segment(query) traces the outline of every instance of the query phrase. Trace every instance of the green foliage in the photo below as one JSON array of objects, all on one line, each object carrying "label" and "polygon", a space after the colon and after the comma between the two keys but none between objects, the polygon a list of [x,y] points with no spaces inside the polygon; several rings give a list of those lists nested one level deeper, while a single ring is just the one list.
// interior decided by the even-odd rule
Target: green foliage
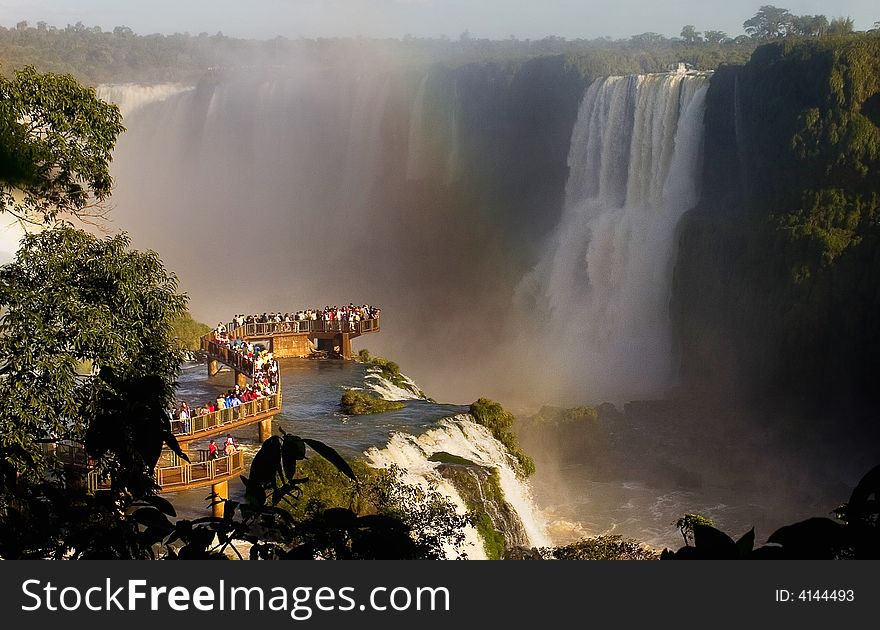
[{"label": "green foliage", "polygon": [[32,65],[44,71],[72,74],[89,84],[133,82],[152,83],[163,81],[194,83],[204,76],[207,68],[224,68],[232,58],[242,66],[271,65],[277,67],[305,64],[350,65],[352,59],[424,69],[435,62],[451,67],[489,63],[508,66],[511,71],[535,59],[555,56],[580,58],[585,66],[607,71],[583,75],[592,79],[601,74],[633,72],[632,67],[642,67],[644,71],[664,70],[670,63],[683,60],[703,69],[712,69],[720,63],[742,62],[754,46],[752,42],[712,41],[670,39],[656,33],[645,33],[622,39],[569,39],[553,36],[532,40],[505,39],[496,41],[473,37],[457,40],[412,38],[375,40],[365,39],[275,39],[268,41],[245,40],[221,36],[177,34],[167,36],[159,34],[138,35],[123,25],[108,33],[97,27],[88,28],[81,24],[59,29],[50,26],[0,29],[0,57],[9,69]]},{"label": "green foliage", "polygon": [[746,33],[754,38],[761,39],[783,37],[791,32],[794,17],[788,9],[780,8],[770,5],[762,5],[755,16],[743,22],[743,28]]},{"label": "green foliage", "polygon": [[361,349],[358,354],[359,361],[370,365],[379,369],[379,376],[383,378],[399,388],[409,391],[421,398],[429,401],[434,402],[425,392],[414,387],[413,385],[401,372],[398,364],[385,358],[372,356],[367,349]]},{"label": "green foliage", "polygon": [[[6,465],[30,479],[41,478],[43,461],[37,440],[50,436],[89,440],[90,452],[99,457],[111,446],[137,451],[137,434],[125,434],[125,444],[118,444],[105,433],[112,427],[117,432],[148,430],[160,435],[165,428],[162,409],[173,396],[173,386],[181,357],[170,336],[170,321],[184,312],[185,298],[177,293],[177,279],[165,270],[156,253],[130,250],[127,235],[101,239],[69,227],[61,226],[25,236],[14,262],[0,269],[0,357],[4,378],[0,379],[0,443]],[[127,465],[142,475],[156,461],[146,457],[141,464],[117,460],[114,466],[118,474]],[[92,362],[92,376],[77,378],[76,369],[84,361]]]},{"label": "green foliage", "polygon": [[684,540],[685,545],[689,545],[694,536],[694,530],[695,526],[716,527],[713,521],[699,514],[689,513],[677,520],[674,524],[679,530]]},{"label": "green foliage", "polygon": [[398,387],[408,388],[408,385],[401,375],[399,365],[393,361],[380,357],[371,356],[368,350],[362,349],[358,355],[360,360],[373,366],[379,368],[381,376]]},{"label": "green foliage", "polygon": [[199,350],[201,337],[211,331],[211,326],[194,320],[189,312],[185,312],[171,322],[171,336],[182,350],[194,351]]},{"label": "green foliage", "polygon": [[364,493],[379,515],[400,520],[407,526],[415,543],[420,557],[428,559],[442,559],[449,555],[453,558],[465,559],[467,555],[464,545],[464,528],[472,522],[472,515],[457,514],[455,505],[434,487],[425,488],[407,483],[403,477],[403,471],[396,466],[376,471],[366,482]]},{"label": "green foliage", "polygon": [[875,384],[867,377],[880,356],[880,339],[871,333],[880,299],[872,289],[880,279],[880,265],[875,254],[880,235],[880,39],[870,34],[812,40],[786,39],[759,47],[747,65],[716,72],[707,95],[706,128],[706,160],[715,167],[706,171],[703,202],[682,223],[675,292],[684,368],[704,383],[715,374],[737,378],[760,397],[780,393],[823,405],[871,400]]},{"label": "green foliage", "polygon": [[343,394],[340,404],[343,412],[349,415],[362,415],[380,413],[401,409],[405,407],[404,403],[397,401],[388,401],[359,390],[348,390]]},{"label": "green foliage", "polygon": [[492,521],[488,514],[484,512],[477,512],[474,517],[473,524],[483,541],[484,551],[488,560],[500,560],[504,558],[506,547],[506,542],[502,533],[496,530]]},{"label": "green foliage", "polygon": [[118,108],[97,99],[93,89],[81,86],[70,76],[38,73],[34,68],[28,67],[16,72],[12,81],[0,77],[0,208],[20,219],[36,223],[49,222],[61,214],[88,218],[102,215],[101,203],[109,196],[112,184],[109,167],[117,136],[124,130]]},{"label": "green foliage", "polygon": [[633,539],[625,539],[619,535],[603,535],[595,537],[584,538],[568,545],[552,548],[543,548],[539,550],[543,559],[564,560],[657,560],[661,556],[658,552]]},{"label": "green foliage", "polygon": [[503,444],[519,464],[519,474],[525,477],[532,475],[535,471],[535,463],[520,447],[515,433],[511,430],[514,420],[513,415],[508,412],[498,403],[485,398],[481,398],[470,405],[469,413],[477,423],[489,429],[495,439]]},{"label": "green foliage", "polygon": [[[60,226],[26,236],[14,262],[0,269],[0,363],[4,375],[0,382],[0,521],[6,557],[40,555],[53,548],[61,552],[103,535],[107,553],[130,553],[124,527],[113,518],[118,503],[149,496],[155,489],[152,472],[164,444],[180,453],[163,410],[172,397],[182,355],[170,336],[170,321],[185,311],[185,297],[177,293],[177,282],[154,253],[130,250],[127,235],[101,239],[70,227]],[[99,474],[111,476],[113,490],[102,497],[84,497],[75,492],[65,496],[63,464],[44,453],[41,444],[63,439],[81,442],[96,461]],[[89,375],[77,374],[82,365],[92,366]]]}]

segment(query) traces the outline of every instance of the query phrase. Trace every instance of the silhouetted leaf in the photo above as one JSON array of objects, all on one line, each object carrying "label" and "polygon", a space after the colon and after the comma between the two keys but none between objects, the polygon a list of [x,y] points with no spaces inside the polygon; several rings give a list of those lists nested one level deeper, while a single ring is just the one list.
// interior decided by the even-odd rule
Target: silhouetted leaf
[{"label": "silhouetted leaf", "polygon": [[699,552],[701,557],[705,559],[731,559],[737,557],[737,550],[736,543],[725,533],[713,527],[696,523],[693,528],[695,547]]},{"label": "silhouetted leaf", "polygon": [[170,532],[174,527],[168,520],[166,516],[156,509],[149,507],[137,509],[132,515],[132,518],[138,523],[148,527],[163,529]]},{"label": "silhouetted leaf", "polygon": [[768,542],[781,545],[785,557],[803,559],[833,559],[839,550],[846,546],[846,530],[844,525],[826,518],[812,518],[794,524],[782,527],[775,532],[768,538]]},{"label": "silhouetted leaf", "polygon": [[176,517],[177,515],[172,503],[162,497],[155,495],[151,495],[144,498],[143,500],[169,516]]},{"label": "silhouetted leaf", "polygon": [[880,464],[867,472],[854,489],[848,503],[844,508],[842,516],[849,522],[865,519],[878,514],[878,500],[880,500]]},{"label": "silhouetted leaf", "polygon": [[296,461],[305,459],[305,442],[297,436],[286,434],[283,436],[282,457],[283,470],[285,475],[288,479],[294,478],[296,469]]},{"label": "silhouetted leaf", "polygon": [[337,469],[348,477],[358,485],[357,478],[349,465],[334,449],[319,441],[307,438],[302,440],[309,446],[323,457],[332,463]]},{"label": "silhouetted leaf", "polygon": [[253,459],[250,470],[250,481],[247,483],[248,487],[257,486],[264,488],[274,485],[276,476],[281,470],[281,453],[282,441],[280,437],[276,436],[272,436],[265,441],[258,452]]},{"label": "silhouetted leaf", "polygon": [[736,544],[737,550],[740,557],[747,557],[752,551],[754,547],[755,535],[754,527],[752,528],[737,541]]},{"label": "silhouetted leaf", "polygon": [[185,461],[191,464],[191,461],[188,456],[181,448],[176,438],[173,434],[169,432],[164,436],[165,442],[172,451],[179,457]]}]

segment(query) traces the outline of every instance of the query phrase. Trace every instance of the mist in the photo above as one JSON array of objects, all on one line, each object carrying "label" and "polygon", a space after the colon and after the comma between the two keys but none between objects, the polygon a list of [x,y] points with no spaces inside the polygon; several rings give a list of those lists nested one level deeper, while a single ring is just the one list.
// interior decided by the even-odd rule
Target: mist
[{"label": "mist", "polygon": [[[195,317],[213,324],[240,312],[289,311],[351,302],[376,304],[383,309],[383,333],[358,340],[355,345],[395,359],[435,397],[466,403],[491,390],[496,379],[483,371],[497,344],[516,281],[508,266],[503,233],[455,181],[451,108],[446,119],[424,97],[426,73],[393,72],[378,65],[350,63],[331,68],[305,66],[279,73],[237,74],[187,87],[102,89],[102,95],[123,104],[127,130],[120,139],[112,168],[115,179],[113,227],[131,232],[136,246],[154,249],[178,275]],[[427,111],[411,115],[417,102]]]}]

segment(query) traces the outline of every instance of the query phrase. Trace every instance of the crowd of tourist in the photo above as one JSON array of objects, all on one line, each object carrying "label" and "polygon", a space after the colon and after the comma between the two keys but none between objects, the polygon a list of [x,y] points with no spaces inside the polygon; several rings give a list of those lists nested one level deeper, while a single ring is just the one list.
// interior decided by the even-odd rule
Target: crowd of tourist
[{"label": "crowd of tourist", "polygon": [[253,387],[258,395],[270,395],[277,392],[279,372],[278,363],[271,352],[260,345],[238,338],[231,338],[221,322],[213,332],[213,339],[216,344],[226,348],[242,358],[252,363],[253,367],[252,379]]},{"label": "crowd of tourist", "polygon": [[292,314],[288,312],[284,313],[276,312],[248,315],[236,314],[232,322],[233,326],[238,327],[248,324],[265,324],[274,323],[278,324],[309,321],[321,321],[332,326],[334,322],[338,323],[340,329],[348,328],[352,331],[356,330],[359,321],[378,319],[381,311],[378,307],[367,304],[358,306],[350,302],[347,306],[326,306],[322,309],[318,308],[312,308],[300,310]]},{"label": "crowd of tourist", "polygon": [[224,409],[232,408],[277,393],[279,381],[279,369],[277,361],[270,352],[261,346],[238,338],[230,339],[224,325],[218,324],[212,335],[215,342],[252,363],[254,369],[252,375],[252,383],[242,386],[237,384],[219,396],[216,400],[192,409],[186,402],[181,402],[176,405],[169,405],[166,412],[172,422],[172,426],[179,426],[182,433],[190,433],[190,419],[212,413]]}]

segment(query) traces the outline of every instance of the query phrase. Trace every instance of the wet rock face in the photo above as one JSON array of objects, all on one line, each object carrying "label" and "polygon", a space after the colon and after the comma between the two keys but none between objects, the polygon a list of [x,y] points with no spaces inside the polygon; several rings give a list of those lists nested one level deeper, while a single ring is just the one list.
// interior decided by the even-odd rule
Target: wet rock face
[{"label": "wet rock face", "polygon": [[453,483],[471,511],[479,515],[481,513],[487,515],[495,531],[503,536],[505,550],[520,547],[529,548],[530,543],[521,518],[506,500],[499,483],[497,474],[493,468],[469,462],[452,464],[446,463],[439,465],[437,470],[444,478]]}]

